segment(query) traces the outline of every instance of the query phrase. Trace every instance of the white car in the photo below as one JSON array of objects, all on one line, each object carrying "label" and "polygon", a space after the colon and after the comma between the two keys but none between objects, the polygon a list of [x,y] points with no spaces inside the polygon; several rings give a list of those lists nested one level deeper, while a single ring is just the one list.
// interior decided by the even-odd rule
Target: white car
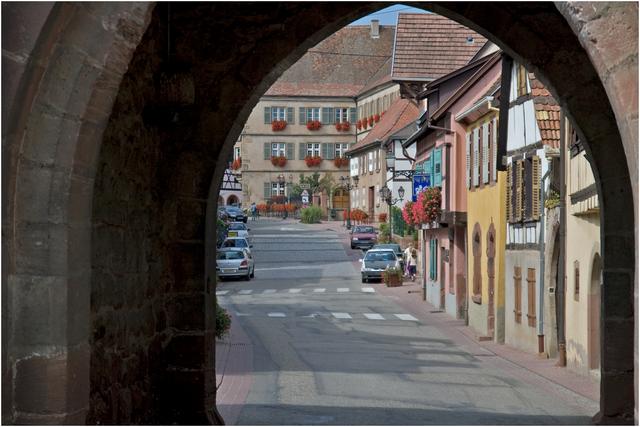
[{"label": "white car", "polygon": [[245,249],[251,254],[250,248],[254,247],[249,242],[247,238],[243,237],[227,237],[219,248],[234,248]]},{"label": "white car", "polygon": [[230,237],[243,237],[248,239],[250,230],[245,223],[241,222],[231,222],[228,227],[227,236]]},{"label": "white car", "polygon": [[255,268],[254,261],[248,249],[240,248],[220,248],[216,254],[216,272],[220,278],[235,277],[245,278],[247,280],[254,277],[254,272]]}]

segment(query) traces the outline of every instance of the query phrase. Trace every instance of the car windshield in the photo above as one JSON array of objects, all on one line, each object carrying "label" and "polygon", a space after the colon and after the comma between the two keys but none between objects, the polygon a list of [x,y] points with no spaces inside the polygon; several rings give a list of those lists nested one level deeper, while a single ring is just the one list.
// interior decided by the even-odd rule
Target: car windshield
[{"label": "car windshield", "polygon": [[396,252],[400,252],[400,246],[396,244],[384,244],[380,245],[376,245],[376,248],[384,249],[388,249],[392,250]]},{"label": "car windshield", "polygon": [[372,227],[366,227],[358,226],[357,228],[356,226],[354,232],[357,233],[374,233],[374,228]]},{"label": "car windshield", "polygon": [[248,247],[247,241],[244,239],[228,239],[224,241],[223,247],[239,247],[241,248]]},{"label": "car windshield", "polygon": [[245,224],[243,223],[231,223],[229,226],[229,230],[246,230],[247,228]]},{"label": "car windshield", "polygon": [[217,253],[217,259],[220,260],[235,260],[244,259],[244,255],[243,251],[221,251]]},{"label": "car windshield", "polygon": [[390,251],[386,251],[372,252],[371,251],[367,253],[365,257],[365,261],[394,261],[397,259],[395,254],[394,253]]}]

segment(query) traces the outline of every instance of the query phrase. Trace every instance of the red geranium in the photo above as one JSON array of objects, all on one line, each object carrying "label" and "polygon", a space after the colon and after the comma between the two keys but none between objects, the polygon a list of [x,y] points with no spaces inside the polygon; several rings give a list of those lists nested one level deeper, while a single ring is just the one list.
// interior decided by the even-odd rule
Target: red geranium
[{"label": "red geranium", "polygon": [[287,122],[284,120],[275,120],[271,122],[272,128],[272,130],[275,131],[281,131],[285,129],[287,125]]},{"label": "red geranium", "polygon": [[271,159],[272,164],[275,166],[284,167],[286,164],[287,160],[285,156],[272,156]]},{"label": "red geranium", "polygon": [[380,121],[380,117],[382,117],[378,114],[376,114],[372,117],[374,117],[374,120],[376,123]]},{"label": "red geranium", "polygon": [[235,159],[232,164],[232,168],[233,170],[237,170],[240,169],[242,162],[240,157],[236,159]]},{"label": "red geranium", "polygon": [[317,130],[321,128],[321,122],[317,120],[311,120],[313,121],[308,121],[306,124],[308,130]]},{"label": "red geranium", "polygon": [[304,159],[308,167],[319,166],[322,160],[323,159],[319,156],[306,156],[305,159]]},{"label": "red geranium", "polygon": [[368,120],[368,123],[369,127],[372,127],[374,123],[374,116],[370,116]]}]

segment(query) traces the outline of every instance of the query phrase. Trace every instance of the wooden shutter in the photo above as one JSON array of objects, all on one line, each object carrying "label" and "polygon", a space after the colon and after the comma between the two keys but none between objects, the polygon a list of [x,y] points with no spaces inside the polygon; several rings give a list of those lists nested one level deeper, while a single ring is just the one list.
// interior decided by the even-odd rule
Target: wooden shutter
[{"label": "wooden shutter", "polygon": [[272,121],[271,114],[271,107],[265,107],[264,110],[264,123],[266,124],[270,124]]},{"label": "wooden shutter", "polygon": [[434,186],[441,186],[442,182],[442,148],[438,148],[434,150],[433,157],[433,166]]},{"label": "wooden shutter", "polygon": [[527,318],[528,322],[528,326],[532,327],[536,327],[536,291],[535,293],[536,285],[536,272],[535,268],[527,268],[527,286],[528,308]]},{"label": "wooden shutter", "polygon": [[506,196],[506,214],[507,222],[513,222],[513,213],[514,213],[512,204],[513,200],[513,187],[512,183],[513,179],[513,168],[512,163],[508,163],[507,169]]},{"label": "wooden shutter", "polygon": [[287,143],[286,146],[286,156],[287,160],[294,160],[294,143]]},{"label": "wooden shutter", "polygon": [[524,169],[522,160],[518,160],[516,163],[515,172],[515,189],[514,196],[515,200],[514,207],[514,221],[518,222],[522,221],[523,207],[523,197],[524,183],[523,185],[524,177]]},{"label": "wooden shutter", "polygon": [[497,183],[497,165],[498,161],[497,156],[498,134],[498,120],[493,118],[492,122],[491,143],[492,150],[491,154],[492,172],[492,181]]},{"label": "wooden shutter", "polygon": [[479,129],[475,128],[473,132],[473,147],[472,170],[472,183],[473,187],[477,187],[479,183],[478,171],[479,153],[478,141],[479,133]]},{"label": "wooden shutter", "polygon": [[431,187],[434,185],[433,170],[433,153],[431,153],[431,154],[424,163],[424,172],[425,174],[428,178],[428,186]]},{"label": "wooden shutter", "polygon": [[270,199],[271,195],[271,183],[269,182],[264,182],[264,196],[266,199]]},{"label": "wooden shutter", "polygon": [[523,197],[524,197],[523,204],[524,204],[523,211],[524,209],[523,218],[526,220],[531,219],[532,215],[533,192],[532,189],[532,162],[530,158],[523,160],[524,170]]},{"label": "wooden shutter", "polygon": [[489,155],[489,139],[488,130],[489,128],[487,124],[482,125],[482,156],[481,154],[482,162],[481,168],[482,178],[482,183],[487,184],[489,180],[489,163],[488,159]]},{"label": "wooden shutter", "polygon": [[522,299],[521,292],[521,267],[517,266],[514,266],[514,307],[515,323],[521,323],[521,303]]},{"label": "wooden shutter", "polygon": [[299,124],[304,125],[307,123],[306,107],[299,107]]},{"label": "wooden shutter", "polygon": [[336,144],[334,143],[328,143],[324,144],[327,146],[327,153],[325,157],[324,158],[328,160],[334,160],[335,158]]},{"label": "wooden shutter", "polygon": [[308,144],[300,142],[302,143],[299,143],[299,160],[304,160],[306,156],[307,145]]},{"label": "wooden shutter", "polygon": [[541,184],[541,162],[540,157],[534,156],[532,160],[532,219],[537,220],[536,221],[540,219],[542,207],[541,206],[541,199],[540,194]]},{"label": "wooden shutter", "polygon": [[471,172],[470,170],[471,154],[472,138],[472,134],[470,131],[468,138],[466,142],[466,184],[467,188],[471,188]]},{"label": "wooden shutter", "polygon": [[353,126],[357,121],[356,112],[356,108],[349,108],[349,121]]},{"label": "wooden shutter", "polygon": [[330,124],[331,122],[332,108],[326,107],[322,107],[321,110],[321,120],[322,124]]},{"label": "wooden shutter", "polygon": [[264,145],[264,159],[267,160],[271,158],[271,143],[265,142]]},{"label": "wooden shutter", "polygon": [[288,107],[286,111],[286,120],[288,124],[295,124],[294,109],[293,107]]}]

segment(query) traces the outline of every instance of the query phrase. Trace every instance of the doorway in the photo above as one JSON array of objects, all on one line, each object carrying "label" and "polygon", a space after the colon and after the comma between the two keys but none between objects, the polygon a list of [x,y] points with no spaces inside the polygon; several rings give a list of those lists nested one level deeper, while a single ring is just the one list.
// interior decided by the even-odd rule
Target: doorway
[{"label": "doorway", "polygon": [[596,252],[592,265],[592,270],[590,284],[588,304],[588,349],[589,351],[588,362],[590,370],[600,370],[600,314],[602,273],[600,256]]},{"label": "doorway", "polygon": [[368,189],[368,213],[369,221],[374,221],[375,219],[374,213],[375,201],[375,188],[371,185]]}]

